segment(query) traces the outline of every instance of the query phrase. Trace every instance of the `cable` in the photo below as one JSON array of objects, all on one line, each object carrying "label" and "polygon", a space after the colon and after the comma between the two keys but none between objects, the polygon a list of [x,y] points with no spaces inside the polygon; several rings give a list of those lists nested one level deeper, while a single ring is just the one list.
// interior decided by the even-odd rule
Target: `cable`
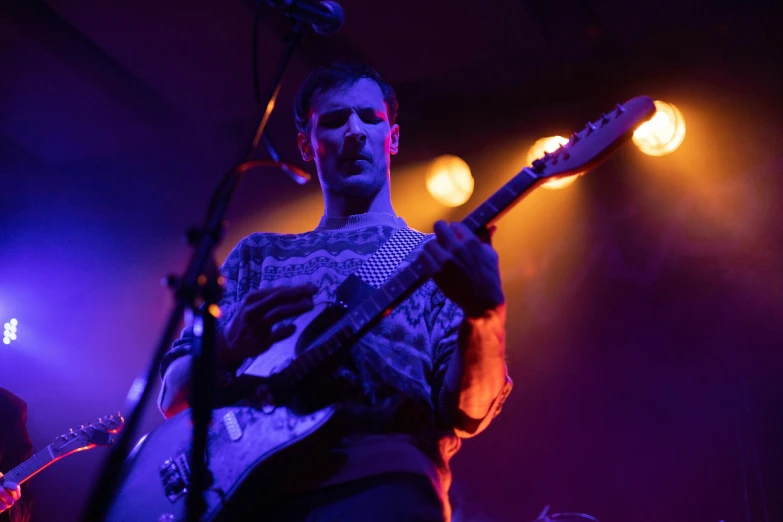
[{"label": "cable", "polygon": [[[262,1],[258,1],[255,6],[253,17],[252,34],[251,38],[252,42],[252,66],[253,90],[256,106],[260,106],[261,100],[258,62],[259,30]],[[270,156],[274,161],[278,163],[278,167],[291,177],[294,181],[300,185],[310,181],[311,177],[308,173],[289,163],[282,161],[269,137],[268,132],[264,132],[262,137],[265,145]]]}]

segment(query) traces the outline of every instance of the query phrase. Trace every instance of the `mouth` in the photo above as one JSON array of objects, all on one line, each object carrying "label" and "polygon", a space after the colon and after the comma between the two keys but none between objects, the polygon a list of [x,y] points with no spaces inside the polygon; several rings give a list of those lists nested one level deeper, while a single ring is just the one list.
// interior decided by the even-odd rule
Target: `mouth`
[{"label": "mouth", "polygon": [[355,162],[361,161],[365,161],[369,162],[370,158],[365,155],[347,155],[340,158],[340,163]]}]

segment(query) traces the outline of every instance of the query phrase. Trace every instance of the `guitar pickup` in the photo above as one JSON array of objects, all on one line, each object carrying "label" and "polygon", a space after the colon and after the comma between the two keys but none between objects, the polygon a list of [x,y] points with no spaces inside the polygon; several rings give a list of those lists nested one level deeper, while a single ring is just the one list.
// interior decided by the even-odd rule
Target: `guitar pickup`
[{"label": "guitar pickup", "polygon": [[242,430],[240,426],[239,422],[234,412],[230,410],[230,411],[223,416],[223,422],[230,440],[234,442],[238,441],[242,435]]},{"label": "guitar pickup", "polygon": [[167,459],[160,468],[160,475],[166,497],[173,503],[180,497],[187,493],[190,477],[190,470],[188,465],[186,456],[181,454],[172,459]]}]

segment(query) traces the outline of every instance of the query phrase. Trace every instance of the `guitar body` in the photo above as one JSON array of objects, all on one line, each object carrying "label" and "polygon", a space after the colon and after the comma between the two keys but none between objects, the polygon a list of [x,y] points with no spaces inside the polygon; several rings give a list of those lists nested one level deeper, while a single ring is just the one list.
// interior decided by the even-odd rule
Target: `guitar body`
[{"label": "guitar body", "polygon": [[[274,457],[287,449],[296,450],[293,446],[321,429],[334,415],[334,407],[328,406],[312,411],[300,412],[284,406],[262,407],[241,401],[238,405],[214,409],[208,437],[209,468],[213,481],[206,494],[207,508],[203,521],[219,520],[222,511],[251,474],[273,482],[275,473]],[[152,521],[170,522],[186,520],[186,498],[189,479],[189,457],[192,433],[191,411],[185,410],[165,422],[146,435],[131,453],[123,471],[124,479],[104,520],[111,522]],[[288,365],[297,356],[297,346],[318,329],[321,322],[317,317],[323,312],[323,318],[335,314],[327,311],[321,306],[296,319],[297,334],[274,345],[244,370],[244,374],[266,377]]]}]

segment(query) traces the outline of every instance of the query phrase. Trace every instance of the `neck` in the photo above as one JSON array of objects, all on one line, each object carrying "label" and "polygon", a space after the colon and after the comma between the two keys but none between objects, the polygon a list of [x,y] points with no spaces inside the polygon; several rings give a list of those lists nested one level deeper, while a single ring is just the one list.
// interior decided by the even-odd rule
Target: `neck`
[{"label": "neck", "polygon": [[368,213],[385,213],[396,217],[391,201],[389,182],[386,182],[377,193],[370,197],[351,196],[324,191],[325,217],[345,217],[353,215]]}]

